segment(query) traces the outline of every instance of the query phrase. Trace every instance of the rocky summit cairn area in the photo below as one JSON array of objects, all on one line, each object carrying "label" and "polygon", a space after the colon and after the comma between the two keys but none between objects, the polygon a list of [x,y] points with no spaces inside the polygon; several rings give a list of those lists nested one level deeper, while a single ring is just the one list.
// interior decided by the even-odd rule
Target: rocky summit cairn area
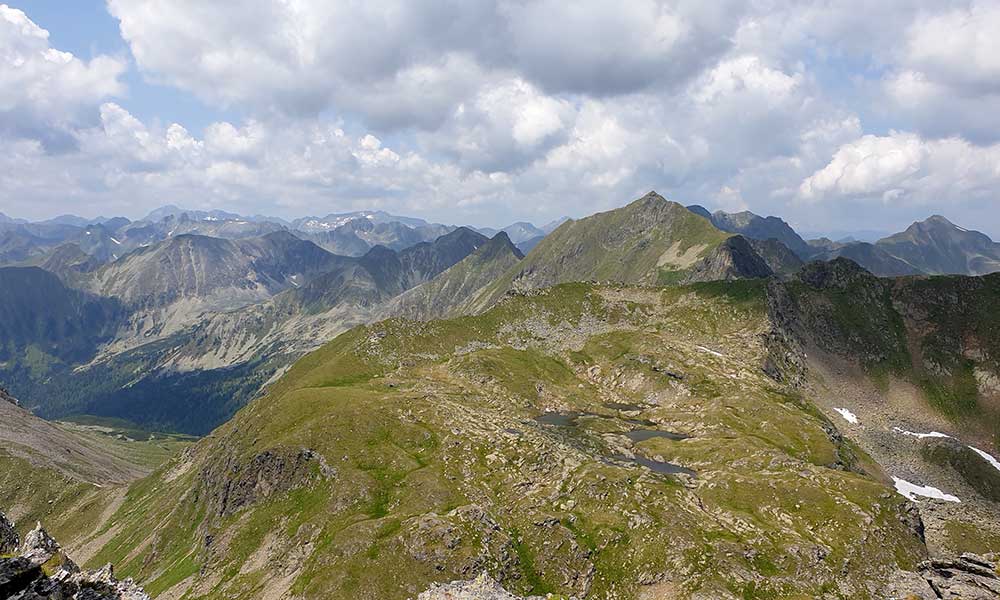
[{"label": "rocky summit cairn area", "polygon": [[21,544],[12,523],[0,512],[0,598],[7,600],[38,600],[47,599],[70,600],[149,600],[149,596],[130,579],[119,581],[115,578],[110,564],[96,571],[81,570],[62,550],[57,542],[38,523]]}]

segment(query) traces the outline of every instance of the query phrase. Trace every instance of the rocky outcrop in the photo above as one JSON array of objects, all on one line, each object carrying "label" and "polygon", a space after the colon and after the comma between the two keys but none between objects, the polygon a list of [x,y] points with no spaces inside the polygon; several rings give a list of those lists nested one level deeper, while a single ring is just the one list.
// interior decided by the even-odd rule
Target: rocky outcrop
[{"label": "rocky outcrop", "polygon": [[418,596],[417,600],[543,600],[541,596],[520,597],[508,592],[498,583],[485,572],[475,579],[470,581],[458,581],[445,584],[438,584]]},{"label": "rocky outcrop", "polygon": [[916,572],[899,572],[889,586],[887,592],[890,597],[918,600],[994,600],[1000,597],[1000,577],[996,557],[970,554],[963,554],[959,557],[952,559],[934,559],[921,563]]},{"label": "rocky outcrop", "polygon": [[[97,571],[83,571],[63,552],[59,545],[39,524],[25,538],[18,555],[0,558],[0,598],[11,600],[40,600],[44,599],[73,600],[149,600],[149,596],[129,578],[121,582],[115,578],[110,564]],[[16,535],[10,522],[0,513],[0,557],[16,548]],[[14,548],[7,548],[13,539]]]},{"label": "rocky outcrop", "polygon": [[209,491],[214,513],[221,517],[230,515],[251,504],[305,485],[315,472],[322,477],[332,476],[333,471],[319,454],[308,449],[275,448],[257,454],[248,463],[244,463],[231,456],[207,469],[202,474],[202,480]]}]

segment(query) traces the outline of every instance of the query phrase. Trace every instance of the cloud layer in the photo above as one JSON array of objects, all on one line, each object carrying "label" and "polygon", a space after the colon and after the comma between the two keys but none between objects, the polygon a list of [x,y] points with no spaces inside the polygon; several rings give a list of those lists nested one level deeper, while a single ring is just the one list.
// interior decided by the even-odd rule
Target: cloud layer
[{"label": "cloud layer", "polygon": [[853,3],[746,3],[640,0],[625,3],[595,0],[568,4],[546,0],[380,1],[246,0],[223,4],[181,0],[107,0],[140,75],[150,81],[173,86],[231,114],[246,115],[238,123],[221,120],[194,134],[180,124],[143,123],[129,113],[122,58],[99,56],[84,60],[51,47],[46,32],[18,9],[0,5],[0,183],[5,212],[140,212],[165,202],[292,215],[358,207],[379,207],[452,222],[501,223],[523,218],[538,221],[610,208],[653,188],[687,203],[779,214],[808,229],[898,226],[931,210],[977,219],[997,202],[1000,93],[1000,7],[986,2],[882,3],[876,15]]}]

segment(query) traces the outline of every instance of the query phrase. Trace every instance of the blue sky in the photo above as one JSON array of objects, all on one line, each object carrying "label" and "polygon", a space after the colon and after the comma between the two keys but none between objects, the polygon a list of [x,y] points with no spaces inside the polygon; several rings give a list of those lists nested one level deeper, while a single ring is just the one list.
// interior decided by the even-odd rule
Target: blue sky
[{"label": "blue sky", "polygon": [[559,2],[555,0],[471,0],[451,4],[427,0],[374,0],[366,2],[239,0],[223,3],[151,0],[33,0],[0,5],[0,117],[0,212],[38,219],[66,212],[139,216],[165,203],[287,217],[374,207],[446,222],[494,225],[520,220],[542,223],[565,214],[576,217],[624,204],[651,189],[686,204],[779,215],[806,231],[896,230],[936,212],[999,238],[1000,110],[1000,4],[994,1],[820,2],[777,0],[764,11],[742,2],[693,3],[658,0]]}]

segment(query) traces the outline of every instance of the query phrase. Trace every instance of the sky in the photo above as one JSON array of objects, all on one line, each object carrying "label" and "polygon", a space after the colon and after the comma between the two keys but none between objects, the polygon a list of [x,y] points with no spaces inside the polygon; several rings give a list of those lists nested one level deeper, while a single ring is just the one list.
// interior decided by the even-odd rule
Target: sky
[{"label": "sky", "polygon": [[1000,239],[1000,1],[817,1],[503,0],[17,0],[0,6],[0,213],[37,220],[65,213],[138,218],[164,203],[290,218],[362,209],[380,209],[446,223],[502,225],[521,219],[541,224],[564,215],[576,217],[621,206],[652,189],[680,203],[780,216],[807,232],[895,231],[935,213]]}]

